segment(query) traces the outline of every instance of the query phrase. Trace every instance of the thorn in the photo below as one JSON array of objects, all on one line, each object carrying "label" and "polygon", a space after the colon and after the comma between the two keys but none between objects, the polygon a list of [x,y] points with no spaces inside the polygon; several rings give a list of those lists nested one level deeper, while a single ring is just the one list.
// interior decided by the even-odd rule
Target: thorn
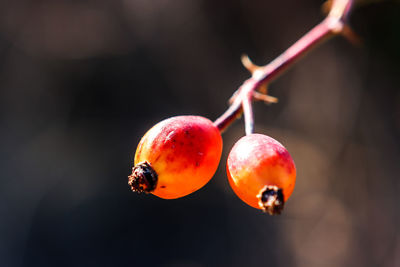
[{"label": "thorn", "polygon": [[278,98],[268,95],[260,93],[255,91],[253,94],[254,99],[262,101],[266,103],[266,104],[277,103],[278,103]]},{"label": "thorn", "polygon": [[243,65],[249,72],[253,74],[256,71],[262,68],[262,67],[259,66],[254,64],[246,54],[243,54],[241,57],[241,61]]},{"label": "thorn", "polygon": [[327,15],[330,11],[332,7],[332,0],[328,0],[326,1],[322,4],[322,5],[321,9],[324,15]]},{"label": "thorn", "polygon": [[259,92],[266,95],[268,91],[267,84],[266,83],[262,85],[258,88],[258,90]]},{"label": "thorn", "polygon": [[346,24],[344,24],[341,33],[341,35],[346,38],[349,42],[356,46],[359,46],[363,44],[362,38],[356,33],[352,30],[352,28]]},{"label": "thorn", "polygon": [[237,89],[229,99],[228,101],[229,105],[232,105],[239,93],[240,89],[238,89],[238,91]]}]

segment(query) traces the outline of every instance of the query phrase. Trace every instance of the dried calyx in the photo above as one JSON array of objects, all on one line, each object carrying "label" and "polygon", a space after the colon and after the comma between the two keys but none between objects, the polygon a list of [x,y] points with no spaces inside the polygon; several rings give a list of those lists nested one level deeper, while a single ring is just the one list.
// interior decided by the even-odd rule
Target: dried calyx
[{"label": "dried calyx", "polygon": [[147,161],[136,164],[132,169],[132,173],[129,177],[128,183],[130,186],[132,191],[138,192],[140,193],[142,192],[149,193],[155,189],[157,184],[158,176],[157,174],[148,162]]},{"label": "dried calyx", "polygon": [[276,186],[266,186],[259,192],[261,193],[257,196],[259,199],[259,204],[263,211],[271,215],[275,215],[280,214],[283,209],[284,205],[284,197],[281,189]]}]

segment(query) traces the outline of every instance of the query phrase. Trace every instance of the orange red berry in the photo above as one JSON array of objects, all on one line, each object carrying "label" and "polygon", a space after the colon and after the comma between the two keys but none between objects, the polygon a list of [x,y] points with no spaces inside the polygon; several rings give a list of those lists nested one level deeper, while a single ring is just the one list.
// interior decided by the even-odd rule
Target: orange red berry
[{"label": "orange red berry", "polygon": [[213,176],[218,166],[222,151],[222,140],[221,135],[218,129],[211,121],[206,118],[198,116],[177,116],[165,120],[152,127],[142,138],[137,148],[135,156],[135,166],[134,166],[128,182],[133,191],[144,192],[151,193],[161,198],[168,199],[173,199],[185,196],[203,187]]},{"label": "orange red berry", "polygon": [[227,161],[227,173],[229,182],[234,192],[246,203],[254,208],[261,209],[270,214],[279,214],[283,208],[284,204],[288,199],[292,193],[295,185],[296,175],[296,170],[294,162],[289,153],[283,145],[274,139],[268,136],[260,134],[251,134],[241,138],[234,146],[230,152]]}]

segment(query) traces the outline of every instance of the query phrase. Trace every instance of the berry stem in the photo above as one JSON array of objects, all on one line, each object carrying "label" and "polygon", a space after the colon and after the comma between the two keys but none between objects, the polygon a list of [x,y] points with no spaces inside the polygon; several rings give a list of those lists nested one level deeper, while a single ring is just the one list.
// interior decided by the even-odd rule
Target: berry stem
[{"label": "berry stem", "polygon": [[252,106],[252,90],[249,89],[249,90],[246,95],[247,96],[243,98],[242,103],[243,110],[245,123],[245,129],[246,135],[249,135],[253,133],[254,129],[254,118]]},{"label": "berry stem", "polygon": [[218,129],[222,132],[244,113],[246,134],[252,134],[254,126],[254,118],[252,108],[252,100],[254,93],[259,87],[267,85],[290,67],[309,51],[329,38],[336,35],[342,34],[342,31],[347,29],[346,21],[354,0],[333,0],[330,11],[326,18],[298,40],[290,47],[270,63],[260,67],[253,64],[249,60],[245,62],[245,66],[252,72],[252,77],[246,80],[239,88],[233,97],[231,105],[220,117],[216,119],[214,123]]}]

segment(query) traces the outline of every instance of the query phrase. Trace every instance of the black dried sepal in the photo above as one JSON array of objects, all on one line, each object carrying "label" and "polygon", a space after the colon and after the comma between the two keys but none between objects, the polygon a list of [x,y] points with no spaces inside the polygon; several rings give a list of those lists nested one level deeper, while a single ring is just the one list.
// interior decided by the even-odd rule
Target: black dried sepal
[{"label": "black dried sepal", "polygon": [[259,195],[258,196],[259,200],[259,204],[263,211],[271,215],[276,215],[280,214],[283,209],[284,205],[284,198],[283,194],[282,189],[277,187],[278,186],[265,186],[261,191]]},{"label": "black dried sepal", "polygon": [[142,192],[149,193],[153,191],[156,187],[158,179],[158,175],[148,162],[145,162],[147,161],[136,164],[132,169],[132,173],[128,178],[128,183],[130,186],[132,191],[141,193]]}]

